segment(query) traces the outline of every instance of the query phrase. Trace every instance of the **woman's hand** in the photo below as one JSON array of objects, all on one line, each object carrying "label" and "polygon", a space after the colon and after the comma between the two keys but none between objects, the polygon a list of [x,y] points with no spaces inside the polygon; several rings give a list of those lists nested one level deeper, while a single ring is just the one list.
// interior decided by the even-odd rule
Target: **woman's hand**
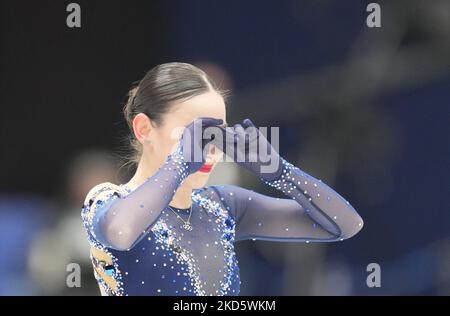
[{"label": "woman's hand", "polygon": [[205,147],[211,142],[213,138],[207,139],[203,138],[204,130],[210,127],[216,127],[222,124],[224,120],[207,117],[203,118],[199,118],[187,125],[183,132],[179,146],[182,152],[184,162],[188,165],[188,173],[191,174],[199,170],[205,162]]},{"label": "woman's hand", "polygon": [[226,135],[224,143],[224,153],[238,164],[251,171],[266,181],[271,181],[279,178],[282,171],[282,167],[281,158],[275,149],[261,132],[252,122],[250,119],[245,119],[241,124],[237,124],[232,127],[226,128],[222,128]]}]

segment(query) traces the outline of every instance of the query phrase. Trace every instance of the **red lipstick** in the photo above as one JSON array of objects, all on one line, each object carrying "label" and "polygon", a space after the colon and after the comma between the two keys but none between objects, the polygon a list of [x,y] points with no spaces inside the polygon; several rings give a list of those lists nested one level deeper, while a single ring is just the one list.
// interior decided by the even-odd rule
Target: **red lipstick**
[{"label": "red lipstick", "polygon": [[199,170],[200,172],[207,173],[211,172],[213,165],[211,164],[204,164]]}]

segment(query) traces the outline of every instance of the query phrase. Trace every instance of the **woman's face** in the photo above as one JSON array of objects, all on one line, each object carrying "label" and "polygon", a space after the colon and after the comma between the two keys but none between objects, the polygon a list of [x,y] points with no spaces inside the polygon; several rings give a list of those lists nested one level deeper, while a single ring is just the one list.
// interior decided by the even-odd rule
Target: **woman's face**
[{"label": "woman's face", "polygon": [[[203,117],[210,117],[223,120],[226,125],[226,110],[224,100],[217,92],[212,91],[193,97],[188,100],[174,104],[169,111],[164,115],[162,124],[153,129],[150,133],[150,143],[148,148],[150,160],[156,163],[160,166],[166,161],[167,157],[176,147],[182,134],[184,127],[196,119]],[[187,186],[193,189],[204,187],[212,171],[217,163],[221,160],[223,153],[219,150],[211,146],[204,165],[200,170],[192,174],[183,182],[183,186]]]}]

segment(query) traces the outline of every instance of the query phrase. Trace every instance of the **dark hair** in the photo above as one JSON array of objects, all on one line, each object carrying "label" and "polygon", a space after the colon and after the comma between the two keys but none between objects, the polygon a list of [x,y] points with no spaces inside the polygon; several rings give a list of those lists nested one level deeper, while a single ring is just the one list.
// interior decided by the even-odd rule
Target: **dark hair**
[{"label": "dark hair", "polygon": [[130,139],[130,143],[132,154],[128,157],[129,163],[138,164],[142,151],[142,146],[134,135],[132,123],[135,116],[140,113],[146,114],[157,126],[162,123],[164,114],[168,112],[174,101],[184,101],[195,96],[214,90],[224,97],[226,92],[220,90],[206,73],[197,67],[187,63],[173,62],[158,65],[147,72],[143,79],[139,81],[137,85],[130,90],[128,94],[128,99],[123,108],[123,112],[126,120],[131,131]]}]

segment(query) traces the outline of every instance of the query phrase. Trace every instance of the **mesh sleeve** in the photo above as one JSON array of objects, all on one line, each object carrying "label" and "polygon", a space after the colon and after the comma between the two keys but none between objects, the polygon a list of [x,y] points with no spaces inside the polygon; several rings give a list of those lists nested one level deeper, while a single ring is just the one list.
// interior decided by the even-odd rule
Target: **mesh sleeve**
[{"label": "mesh sleeve", "polygon": [[128,194],[120,191],[117,187],[105,186],[95,194],[87,194],[92,196],[87,203],[88,210],[84,210],[86,215],[83,219],[90,235],[97,241],[107,247],[119,250],[126,250],[131,248],[147,234],[153,223],[157,221],[162,211],[167,207],[178,187],[188,175],[187,171],[187,165],[183,160],[181,150],[179,150],[168,157],[165,163],[153,176],[149,178],[141,185],[133,191]]},{"label": "mesh sleeve", "polygon": [[284,160],[281,178],[265,183],[283,192],[288,198],[276,198],[264,195],[235,186],[222,186],[218,187],[219,192],[236,221],[236,240],[253,239],[281,241],[332,241],[343,240],[356,234],[363,227],[363,220],[348,201],[323,182],[311,176]]}]

